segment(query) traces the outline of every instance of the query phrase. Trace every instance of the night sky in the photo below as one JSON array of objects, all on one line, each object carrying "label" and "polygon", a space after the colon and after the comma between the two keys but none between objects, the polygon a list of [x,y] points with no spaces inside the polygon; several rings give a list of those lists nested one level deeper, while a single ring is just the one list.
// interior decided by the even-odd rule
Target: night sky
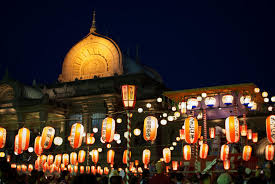
[{"label": "night sky", "polygon": [[275,1],[224,1],[218,0],[190,1],[127,1],[123,2],[117,1],[68,1],[63,0],[41,1],[13,1],[1,1],[1,31],[1,60],[0,71],[2,75],[7,67],[11,76],[24,83],[31,84],[34,78],[39,83],[54,83],[60,74],[64,57],[72,46],[88,34],[92,20],[92,10],[96,9],[96,18],[97,32],[110,37],[116,42],[124,53],[128,48],[134,58],[135,56],[136,45],[139,45],[140,57],[142,63],[153,68],[160,73],[167,87],[173,90],[204,87],[209,86],[253,82],[261,88],[267,90],[271,95],[275,95],[274,75],[275,61],[274,49],[275,45]]}]

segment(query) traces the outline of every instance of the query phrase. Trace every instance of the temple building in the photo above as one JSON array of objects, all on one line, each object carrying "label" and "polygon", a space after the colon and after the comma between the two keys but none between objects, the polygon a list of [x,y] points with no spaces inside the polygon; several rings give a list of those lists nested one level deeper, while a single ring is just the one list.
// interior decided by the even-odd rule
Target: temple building
[{"label": "temple building", "polygon": [[[121,168],[122,154],[126,147],[126,140],[123,136],[126,131],[126,114],[122,104],[121,89],[122,84],[133,84],[137,86],[137,101],[136,106],[132,113],[132,130],[137,129],[143,130],[143,121],[146,116],[153,115],[159,119],[158,135],[155,142],[146,142],[142,135],[138,136],[132,135],[132,160],[141,160],[141,153],[144,148],[150,148],[152,153],[151,160],[157,160],[162,157],[162,149],[167,146],[171,146],[179,135],[178,131],[183,124],[184,118],[193,113],[197,118],[206,109],[208,127],[218,126],[224,129],[224,118],[234,114],[242,118],[244,113],[247,117],[247,123],[251,122],[251,126],[255,127],[258,124],[248,117],[258,117],[257,123],[264,121],[265,110],[251,111],[238,102],[232,105],[222,105],[222,95],[233,93],[234,98],[239,98],[245,93],[251,94],[260,108],[263,100],[259,94],[254,94],[254,88],[258,87],[253,84],[245,84],[178,91],[170,91],[165,85],[160,75],[153,69],[144,65],[139,61],[122,52],[118,45],[111,38],[97,33],[94,12],[92,25],[88,34],[71,48],[66,55],[63,64],[57,83],[50,85],[39,85],[34,83],[31,87],[11,78],[6,74],[0,83],[0,126],[7,128],[7,144],[11,146],[6,149],[8,155],[13,153],[14,138],[19,128],[26,127],[31,130],[31,147],[36,136],[40,134],[44,126],[52,126],[57,130],[55,135],[63,138],[63,144],[59,146],[53,145],[49,150],[45,150],[45,154],[54,154],[70,152],[73,150],[67,140],[73,123],[79,122],[83,124],[86,133],[93,133],[96,140],[93,145],[87,146],[84,142],[79,149],[88,150],[103,148],[100,160],[106,160],[106,153],[108,149],[105,144],[100,141],[102,120],[107,117],[111,117],[116,120],[122,118],[122,123],[116,122],[116,133],[120,135],[121,143],[114,141],[110,144],[116,152],[117,163]],[[217,103],[212,107],[201,105],[192,110],[183,111],[180,117],[175,117],[174,112],[183,110],[180,102],[186,102],[187,98],[200,95],[203,91],[212,95],[217,94],[216,99]],[[177,146],[171,156],[178,160],[182,159],[182,146]],[[171,122],[160,124],[161,120],[165,118],[164,112],[173,118]],[[24,153],[13,158],[18,162],[25,157]],[[217,155],[217,147],[209,151]],[[198,123],[203,124],[201,116]],[[37,157],[32,153],[33,158]],[[219,144],[220,140],[215,140]],[[157,101],[158,97],[162,100]]]}]

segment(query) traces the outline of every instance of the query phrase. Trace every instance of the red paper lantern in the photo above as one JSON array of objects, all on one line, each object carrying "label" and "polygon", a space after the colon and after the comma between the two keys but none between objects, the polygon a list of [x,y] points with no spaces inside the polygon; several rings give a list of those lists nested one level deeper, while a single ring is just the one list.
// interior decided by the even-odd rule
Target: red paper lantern
[{"label": "red paper lantern", "polygon": [[34,151],[37,155],[41,155],[43,151],[43,149],[41,145],[41,137],[39,136],[38,135],[35,139],[34,147]]},{"label": "red paper lantern", "polygon": [[78,161],[79,163],[83,163],[85,160],[86,152],[84,150],[80,150],[78,154]]},{"label": "red paper lantern", "polygon": [[228,159],[229,151],[229,146],[225,144],[226,145],[223,145],[221,146],[220,159],[223,160],[223,161]]},{"label": "red paper lantern", "polygon": [[104,174],[107,175],[109,174],[109,170],[108,167],[104,167]]},{"label": "red paper lantern", "polygon": [[266,160],[273,160],[274,156],[274,146],[272,145],[267,145],[265,149],[265,156]]},{"label": "red paper lantern", "polygon": [[136,99],[136,86],[134,85],[123,85],[122,88],[122,96],[123,104],[125,109],[133,109],[135,107]]},{"label": "red paper lantern", "polygon": [[275,143],[275,115],[271,115],[267,117],[266,122],[266,130],[267,138],[270,143]]},{"label": "red paper lantern", "polygon": [[190,160],[191,158],[191,146],[189,145],[185,145],[183,148],[183,152],[184,160]]},{"label": "red paper lantern", "polygon": [[185,139],[185,136],[184,131],[185,133],[184,129],[180,129],[179,132],[180,130],[180,139],[183,140]]},{"label": "red paper lantern", "polygon": [[82,143],[84,131],[84,129],[83,125],[79,123],[76,123],[72,125],[71,131],[69,139],[70,143],[71,146],[75,149],[80,147]]},{"label": "red paper lantern", "polygon": [[107,163],[112,164],[114,163],[114,158],[115,154],[114,150],[109,150],[107,153]]},{"label": "red paper lantern", "polygon": [[72,152],[70,155],[70,164],[72,165],[76,165],[77,161],[77,153],[76,152]]},{"label": "red paper lantern", "polygon": [[242,126],[241,124],[241,136],[247,136],[247,125],[243,124]]},{"label": "red paper lantern", "polygon": [[198,138],[199,138],[199,133],[198,122],[196,118],[192,117],[189,117],[185,119],[184,128],[185,126],[185,141],[189,144],[196,143]]},{"label": "red paper lantern", "polygon": [[51,147],[54,137],[55,133],[55,129],[52,127],[47,126],[43,128],[43,130],[41,138],[41,145],[43,149],[49,149]]},{"label": "red paper lantern", "polygon": [[1,127],[0,128],[0,147],[1,149],[4,148],[6,141],[6,129]]},{"label": "red paper lantern", "polygon": [[[127,155],[128,151],[126,150],[124,150],[123,155],[123,163],[126,164],[127,164]],[[131,150],[130,152],[130,156],[129,160],[131,160]]]},{"label": "red paper lantern", "polygon": [[250,140],[252,139],[252,131],[253,130],[249,129],[247,131],[247,139]]},{"label": "red paper lantern", "polygon": [[200,158],[202,159],[206,159],[208,154],[208,150],[209,148],[207,144],[202,144],[200,147]]},{"label": "red paper lantern", "polygon": [[48,165],[49,165],[53,164],[54,156],[52,155],[48,155],[47,160]]},{"label": "red paper lantern", "polygon": [[238,117],[232,116],[228,116],[230,117],[226,118],[225,124],[226,136],[227,141],[231,143],[236,143],[238,142],[240,138],[239,121],[237,118]]},{"label": "red paper lantern", "polygon": [[154,141],[156,139],[157,135],[157,130],[158,122],[157,118],[156,118],[153,116],[149,116],[145,118],[144,121],[143,136],[146,141]]},{"label": "red paper lantern", "polygon": [[163,158],[165,163],[169,163],[171,160],[171,152],[169,148],[164,148],[163,151]]},{"label": "red paper lantern", "polygon": [[150,162],[150,159],[151,153],[149,149],[144,149],[146,150],[143,150],[142,160],[143,164],[147,166]]},{"label": "red paper lantern", "polygon": [[230,169],[230,160],[224,160],[223,163],[224,169],[226,170]]},{"label": "red paper lantern", "polygon": [[209,128],[209,134],[210,138],[215,138],[215,128],[213,127],[211,128]]},{"label": "red paper lantern", "polygon": [[178,161],[172,161],[172,168],[175,172],[178,168]]},{"label": "red paper lantern", "polygon": [[247,145],[245,147],[244,145],[243,152],[242,156],[243,160],[247,161],[250,160],[252,149],[252,147]]},{"label": "red paper lantern", "polygon": [[28,171],[31,172],[32,172],[33,168],[33,166],[34,165],[30,164],[28,166]]},{"label": "red paper lantern", "polygon": [[98,162],[99,158],[99,154],[98,150],[94,149],[93,151],[92,149],[92,155],[91,153],[92,161],[96,164]]},{"label": "red paper lantern", "polygon": [[253,143],[257,143],[258,141],[258,133],[252,133],[252,141]]},{"label": "red paper lantern", "polygon": [[69,155],[67,154],[63,154],[62,158],[62,162],[65,166],[69,164]]},{"label": "red paper lantern", "polygon": [[102,123],[102,128],[101,135],[102,139],[104,142],[108,142],[108,143],[112,142],[114,138],[115,128],[115,120],[109,117],[108,117],[104,119]]}]

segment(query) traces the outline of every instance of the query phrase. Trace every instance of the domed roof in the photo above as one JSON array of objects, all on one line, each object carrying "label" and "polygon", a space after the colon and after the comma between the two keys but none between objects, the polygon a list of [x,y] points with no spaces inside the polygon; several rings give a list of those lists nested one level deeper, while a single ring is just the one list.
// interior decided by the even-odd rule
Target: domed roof
[{"label": "domed roof", "polygon": [[88,35],[83,39],[73,46],[67,54],[64,60],[62,68],[62,74],[59,75],[59,82],[68,82],[75,81],[75,79],[82,80],[92,79],[95,77],[108,77],[113,76],[116,74],[120,75],[123,74],[122,57],[120,49],[116,43],[111,39],[105,36],[96,33],[95,22],[95,14],[94,12],[93,24]]}]

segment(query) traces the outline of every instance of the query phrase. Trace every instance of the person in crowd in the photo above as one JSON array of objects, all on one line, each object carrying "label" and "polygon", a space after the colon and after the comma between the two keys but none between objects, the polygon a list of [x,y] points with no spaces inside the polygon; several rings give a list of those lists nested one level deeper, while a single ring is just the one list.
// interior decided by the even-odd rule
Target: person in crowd
[{"label": "person in crowd", "polygon": [[110,184],[123,184],[124,183],[121,176],[112,176],[110,179]]},{"label": "person in crowd", "polygon": [[159,161],[159,162],[156,163],[156,168],[157,174],[150,179],[149,183],[152,184],[169,184],[170,182],[169,177],[164,174],[165,170],[165,166],[164,163]]},{"label": "person in crowd", "polygon": [[217,182],[219,184],[229,184],[233,181],[232,180],[231,176],[227,173],[223,173],[218,177]]},{"label": "person in crowd", "polygon": [[144,169],[143,171],[142,178],[140,184],[149,184],[150,173],[148,169]]}]

